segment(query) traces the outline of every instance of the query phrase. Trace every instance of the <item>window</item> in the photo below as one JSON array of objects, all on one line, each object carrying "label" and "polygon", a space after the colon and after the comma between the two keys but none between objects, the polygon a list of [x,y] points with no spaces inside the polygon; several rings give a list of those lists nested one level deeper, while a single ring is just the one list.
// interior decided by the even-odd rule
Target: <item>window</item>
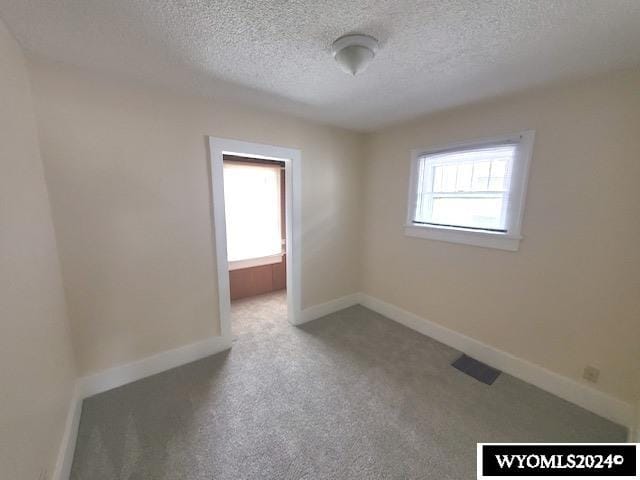
[{"label": "window", "polygon": [[281,167],[276,165],[243,163],[224,161],[224,189],[227,242],[227,252],[230,269],[234,269],[280,262],[282,257],[281,204]]},{"label": "window", "polygon": [[415,150],[412,155],[411,184],[409,203],[408,223],[405,230],[407,235],[466,244],[517,251],[520,239],[520,229],[529,163],[533,141],[534,132],[529,131],[515,135],[460,144],[443,148],[426,150]]}]

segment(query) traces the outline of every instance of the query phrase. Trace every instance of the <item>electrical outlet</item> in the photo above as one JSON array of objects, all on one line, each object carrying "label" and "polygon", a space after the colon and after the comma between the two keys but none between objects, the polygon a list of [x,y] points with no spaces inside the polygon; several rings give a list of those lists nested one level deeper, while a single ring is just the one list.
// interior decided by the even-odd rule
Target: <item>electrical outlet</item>
[{"label": "electrical outlet", "polygon": [[593,383],[597,383],[599,377],[600,371],[600,370],[592,366],[586,366],[584,369],[583,374],[583,378],[588,381]]}]

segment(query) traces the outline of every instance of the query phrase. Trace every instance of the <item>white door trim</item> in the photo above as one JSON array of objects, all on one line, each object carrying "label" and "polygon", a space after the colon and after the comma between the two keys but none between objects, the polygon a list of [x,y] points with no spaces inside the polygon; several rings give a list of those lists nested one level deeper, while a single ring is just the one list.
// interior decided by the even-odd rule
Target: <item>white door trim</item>
[{"label": "white door trim", "polygon": [[287,244],[286,252],[288,319],[291,324],[301,323],[301,150],[215,137],[209,137],[210,166],[213,207],[213,221],[215,236],[215,251],[217,268],[219,305],[221,336],[231,339],[229,271],[227,256],[223,168],[223,155],[226,154],[284,161],[285,165],[286,231]]}]

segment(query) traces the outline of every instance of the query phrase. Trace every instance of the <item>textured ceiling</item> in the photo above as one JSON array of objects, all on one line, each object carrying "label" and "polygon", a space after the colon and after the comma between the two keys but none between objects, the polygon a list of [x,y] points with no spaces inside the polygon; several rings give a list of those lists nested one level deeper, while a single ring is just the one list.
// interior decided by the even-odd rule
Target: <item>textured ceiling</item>
[{"label": "textured ceiling", "polygon": [[[0,16],[26,50],[49,59],[121,74],[206,95],[276,109],[304,117],[357,130],[370,130],[418,115],[550,82],[640,65],[640,0],[452,0],[448,1],[316,0],[265,1],[217,0],[170,1],[159,0],[0,0]],[[346,75],[334,64],[329,47],[336,37],[353,31],[377,36],[382,48],[368,70],[356,78]]]}]

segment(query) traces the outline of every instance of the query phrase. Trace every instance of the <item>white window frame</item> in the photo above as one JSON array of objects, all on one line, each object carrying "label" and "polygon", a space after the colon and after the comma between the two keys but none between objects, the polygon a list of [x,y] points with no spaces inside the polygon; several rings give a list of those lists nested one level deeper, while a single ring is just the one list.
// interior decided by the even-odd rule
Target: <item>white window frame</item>
[{"label": "white window frame", "polygon": [[284,253],[283,253],[273,255],[261,257],[232,261],[228,261],[230,271],[255,267],[259,266],[263,266],[277,264],[281,263]]},{"label": "white window frame", "polygon": [[[512,251],[517,251],[522,238],[521,231],[530,164],[532,155],[535,133],[532,129],[518,133],[474,140],[441,146],[416,149],[411,151],[411,164],[407,215],[405,227],[405,235],[413,237]],[[414,222],[416,208],[419,176],[419,161],[422,156],[452,150],[470,148],[502,143],[515,142],[519,145],[513,162],[509,194],[509,206],[506,216],[506,232],[497,232],[465,228],[419,224]]]}]

